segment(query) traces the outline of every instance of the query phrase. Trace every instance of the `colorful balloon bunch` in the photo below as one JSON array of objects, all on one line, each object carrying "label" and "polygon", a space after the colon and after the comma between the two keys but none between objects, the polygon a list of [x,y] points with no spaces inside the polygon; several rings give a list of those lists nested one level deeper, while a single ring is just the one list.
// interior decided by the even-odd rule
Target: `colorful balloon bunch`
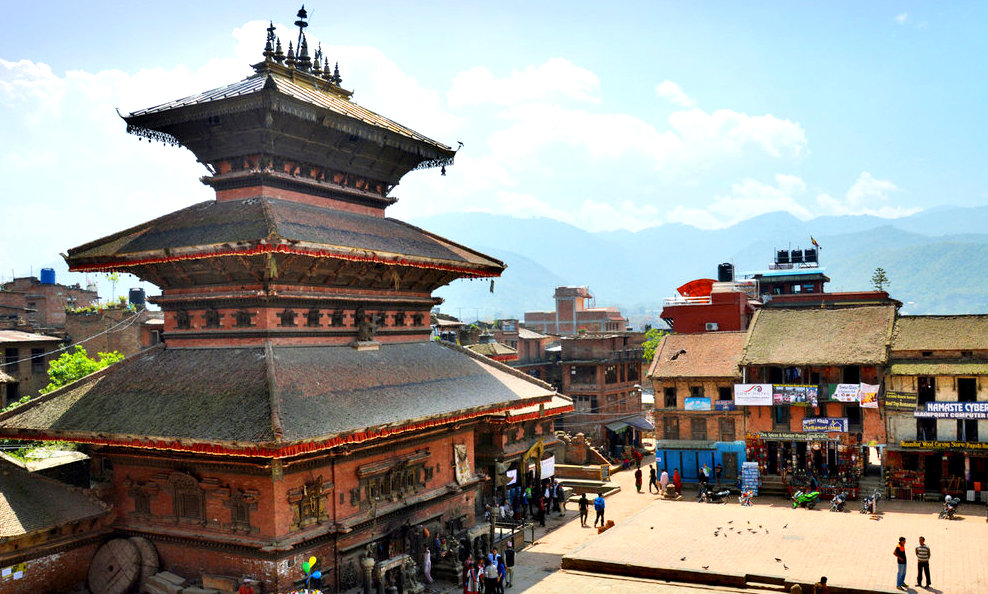
[{"label": "colorful balloon bunch", "polygon": [[302,568],[306,576],[306,590],[309,591],[309,584],[311,579],[319,580],[322,576],[321,571],[313,569],[317,563],[317,560],[315,556],[311,556],[308,560],[302,563]]}]

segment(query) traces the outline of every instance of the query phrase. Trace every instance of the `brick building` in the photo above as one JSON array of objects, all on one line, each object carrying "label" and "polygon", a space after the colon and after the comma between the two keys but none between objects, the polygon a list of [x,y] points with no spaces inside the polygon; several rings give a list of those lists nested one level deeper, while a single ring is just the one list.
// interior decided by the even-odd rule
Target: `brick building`
[{"label": "brick building", "polygon": [[112,513],[109,507],[81,489],[69,486],[54,479],[29,472],[0,458],[0,536],[0,592],[71,592],[86,581],[89,562],[103,539],[109,535]]},{"label": "brick building", "polygon": [[589,307],[589,302],[593,297],[587,287],[557,287],[554,294],[555,310],[551,312],[525,312],[524,323],[527,328],[543,333],[563,336],[574,335],[581,331],[599,333],[624,331],[627,325],[627,321],[616,307]]},{"label": "brick building", "polygon": [[62,340],[56,337],[13,330],[0,330],[0,346],[3,356],[3,364],[0,368],[0,408],[25,396],[34,395],[49,383],[48,364],[56,356],[52,353],[59,348]]},{"label": "brick building", "polygon": [[745,458],[743,412],[734,405],[734,385],[741,382],[740,361],[746,336],[744,332],[710,332],[695,334],[668,334],[661,339],[647,374],[654,387],[655,401],[656,457],[660,469],[668,470],[670,477],[677,468],[685,480],[698,480],[700,467],[705,463],[712,469],[721,464],[723,478],[734,482]]},{"label": "brick building", "polygon": [[604,444],[610,453],[617,454],[627,445],[639,445],[642,431],[652,431],[652,426],[642,417],[641,398],[643,334],[634,332],[587,334],[562,338],[560,364],[561,377],[560,392],[572,398],[574,410],[561,424],[571,434],[582,433],[595,444]]},{"label": "brick building", "polygon": [[[316,556],[325,590],[411,585],[429,533],[454,543],[473,526],[484,497],[476,441],[518,447],[544,445],[554,417],[572,406],[543,382],[454,345],[430,340],[429,310],[437,303],[431,292],[454,279],[499,276],[502,262],[384,215],[393,189],[409,170],[453,165],[454,150],[355,104],[320,52],[308,55],[304,10],[299,12],[301,47],[285,54],[272,26],[256,74],[231,85],[126,115],[130,133],[187,147],[212,173],[203,179],[217,197],[70,250],[66,258],[72,271],[127,271],[160,287],[164,343],[0,416],[0,437],[68,441],[86,445],[105,483],[101,488],[116,510],[115,532],[145,538],[157,549],[163,568],[189,578],[212,575],[255,578],[271,593],[298,588],[303,560]],[[539,461],[553,452],[538,446]],[[478,554],[490,543],[473,542]]]},{"label": "brick building", "polygon": [[46,269],[43,280],[33,276],[17,278],[0,286],[0,307],[7,316],[6,328],[29,328],[33,331],[41,332],[64,329],[67,307],[86,307],[97,304],[99,298],[96,290],[82,289],[79,284],[68,286],[55,283],[54,271]]},{"label": "brick building", "polygon": [[[902,316],[897,321],[891,348],[885,404],[889,435],[889,454],[887,458],[888,484],[898,498],[928,497],[939,499],[945,494],[982,501],[988,498],[988,450],[983,446],[988,439],[988,341],[988,315],[953,315],[949,316]],[[943,408],[937,412],[928,411],[931,406]]]},{"label": "brick building", "polygon": [[742,360],[743,382],[738,387],[747,394],[761,390],[762,397],[735,396],[735,401],[744,408],[748,450],[747,459],[759,461],[763,475],[782,477],[787,485],[816,474],[823,490],[854,486],[860,473],[880,475],[882,453],[886,445],[886,429],[877,404],[883,396],[883,380],[888,364],[888,351],[897,309],[895,305],[794,309],[763,308],[757,312],[748,335]]},{"label": "brick building", "polygon": [[162,311],[150,311],[144,308],[134,309],[123,307],[113,307],[94,311],[69,312],[66,316],[65,329],[67,341],[80,342],[90,356],[94,357],[97,353],[117,351],[126,356],[132,355],[161,341],[164,318]]}]

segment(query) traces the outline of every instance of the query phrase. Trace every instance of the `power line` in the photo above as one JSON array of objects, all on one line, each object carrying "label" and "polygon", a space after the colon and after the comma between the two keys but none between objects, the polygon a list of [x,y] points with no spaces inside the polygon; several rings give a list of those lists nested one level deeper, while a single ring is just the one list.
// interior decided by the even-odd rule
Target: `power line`
[{"label": "power line", "polygon": [[136,311],[134,316],[129,319],[122,320],[113,326],[86,338],[67,345],[61,348],[9,362],[4,362],[4,366],[19,364],[26,361],[30,361],[34,359],[46,357],[53,354],[65,351],[75,346],[83,344],[101,336],[114,332],[121,331],[132,325],[140,318],[140,314],[147,310],[143,307]]}]

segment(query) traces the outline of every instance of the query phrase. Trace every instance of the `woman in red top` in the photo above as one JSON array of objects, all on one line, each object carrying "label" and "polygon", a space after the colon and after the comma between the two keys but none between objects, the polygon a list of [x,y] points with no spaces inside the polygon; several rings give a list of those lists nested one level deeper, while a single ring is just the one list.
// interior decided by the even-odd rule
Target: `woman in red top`
[{"label": "woman in red top", "polygon": [[674,470],[673,477],[673,483],[677,494],[681,494],[682,486],[682,482],[678,468]]}]

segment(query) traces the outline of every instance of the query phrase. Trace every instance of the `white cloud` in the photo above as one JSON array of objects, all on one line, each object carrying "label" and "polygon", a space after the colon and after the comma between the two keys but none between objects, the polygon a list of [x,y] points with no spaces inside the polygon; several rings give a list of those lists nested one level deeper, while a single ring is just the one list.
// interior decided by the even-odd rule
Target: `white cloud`
[{"label": "white cloud", "polygon": [[675,206],[668,214],[666,218],[668,222],[677,222],[705,229],[728,227],[744,220],[769,212],[786,211],[803,220],[813,218],[814,214],[799,202],[799,197],[805,194],[806,186],[802,179],[794,175],[776,174],[774,184],[766,184],[750,178],[744,180],[731,186],[731,190],[727,195],[716,196],[710,204],[704,207]]},{"label": "white cloud", "polygon": [[890,194],[900,189],[891,181],[878,179],[866,171],[861,173],[859,177],[848,190],[843,199],[838,199],[824,193],[819,195],[815,201],[825,214],[842,215],[870,215],[885,218],[899,218],[919,212],[921,208],[910,208],[894,206],[890,203]]},{"label": "white cloud", "polygon": [[908,19],[908,13],[900,13],[894,17],[895,22],[900,25],[901,25],[905,24]]},{"label": "white cloud", "polygon": [[656,92],[659,97],[664,99],[677,106],[682,107],[693,107],[694,103],[692,99],[688,97],[676,83],[668,80],[665,80],[656,86]]},{"label": "white cloud", "polygon": [[484,66],[477,66],[457,74],[447,95],[448,103],[454,107],[475,106],[487,104],[506,105],[553,99],[559,97],[585,103],[599,103],[599,79],[593,72],[577,66],[563,58],[553,58],[538,66],[528,66],[522,70],[514,70],[510,76],[499,79]]}]

